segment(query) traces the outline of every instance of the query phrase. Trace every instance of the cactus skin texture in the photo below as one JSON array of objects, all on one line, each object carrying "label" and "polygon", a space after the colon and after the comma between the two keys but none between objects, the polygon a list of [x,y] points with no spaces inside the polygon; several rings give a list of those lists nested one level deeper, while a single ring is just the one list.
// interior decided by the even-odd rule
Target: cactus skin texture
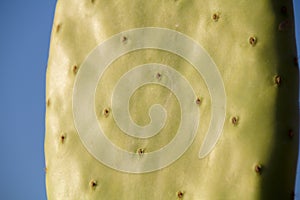
[{"label": "cactus skin texture", "polygon": [[[162,200],[181,199],[192,200],[289,199],[293,198],[298,151],[299,132],[298,99],[298,67],[295,61],[296,51],[292,0],[256,0],[252,1],[230,0],[215,1],[209,0],[153,0],[149,1],[135,0],[114,1],[110,0],[58,0],[52,32],[47,73],[46,96],[46,122],[45,151],[47,196],[49,200],[101,199],[110,200]],[[140,154],[157,149],[167,143],[174,135],[167,134],[177,129],[180,119],[177,115],[179,103],[166,88],[154,85],[137,90],[131,98],[132,102],[140,102],[131,108],[132,118],[139,124],[144,125],[150,121],[144,108],[157,102],[164,105],[171,114],[167,119],[166,125],[160,134],[148,139],[137,139],[124,135],[117,127],[110,114],[109,103],[112,88],[121,75],[133,67],[141,64],[154,62],[167,64],[185,75],[195,89],[201,114],[200,123],[197,135],[193,143],[181,157],[169,166],[153,172],[137,174],[127,173],[112,169],[101,163],[90,154],[82,143],[74,125],[72,106],[72,97],[74,84],[82,63],[89,53],[98,45],[112,36],[127,30],[142,27],[160,27],[175,30],[188,36],[203,46],[219,68],[226,91],[226,117],[221,137],[209,155],[202,159],[198,159],[199,148],[207,131],[210,118],[211,102],[208,90],[201,76],[195,75],[190,64],[174,54],[154,49],[136,51],[123,56],[113,62],[104,75],[97,88],[95,98],[95,108],[99,110],[97,117],[109,139],[122,148]]]}]

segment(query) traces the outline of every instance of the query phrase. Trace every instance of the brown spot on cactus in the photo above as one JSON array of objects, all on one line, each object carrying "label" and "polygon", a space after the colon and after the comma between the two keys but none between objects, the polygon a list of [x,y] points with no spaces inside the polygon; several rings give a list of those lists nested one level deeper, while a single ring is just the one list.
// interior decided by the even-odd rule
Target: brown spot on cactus
[{"label": "brown spot on cactus", "polygon": [[128,38],[125,36],[124,36],[121,38],[121,42],[125,44],[127,43]]},{"label": "brown spot on cactus", "polygon": [[162,74],[161,73],[157,73],[156,76],[156,78],[160,80],[162,76]]},{"label": "brown spot on cactus", "polygon": [[92,189],[95,189],[97,186],[97,181],[95,180],[91,180],[89,184]]},{"label": "brown spot on cactus", "polygon": [[65,133],[62,133],[60,137],[60,142],[63,144],[65,141],[66,137]]},{"label": "brown spot on cactus", "polygon": [[279,25],[278,28],[279,31],[284,31],[288,29],[289,25],[289,21],[287,20],[282,21]]},{"label": "brown spot on cactus", "polygon": [[201,99],[198,97],[196,100],[196,104],[200,105],[201,103]]},{"label": "brown spot on cactus", "polygon": [[103,112],[104,116],[107,117],[109,116],[110,110],[109,108],[105,108]]},{"label": "brown spot on cactus", "polygon": [[50,107],[51,103],[50,97],[46,102],[47,107]]},{"label": "brown spot on cactus", "polygon": [[261,164],[257,164],[257,166],[256,164],[254,169],[256,173],[260,175],[262,172],[263,168]]},{"label": "brown spot on cactus", "polygon": [[219,14],[220,13],[215,13],[212,15],[212,19],[216,22],[218,21],[220,17]]},{"label": "brown spot on cactus", "polygon": [[235,116],[233,117],[232,117],[231,121],[234,126],[236,126],[238,124],[239,118]]},{"label": "brown spot on cactus", "polygon": [[137,151],[140,156],[141,156],[145,153],[145,149],[143,148],[139,148],[141,149],[137,149],[139,150]]},{"label": "brown spot on cactus", "polygon": [[251,46],[255,46],[257,42],[257,38],[253,36],[249,38],[249,42]]},{"label": "brown spot on cactus", "polygon": [[288,132],[289,139],[290,137],[292,139],[294,136],[294,132],[291,128]]},{"label": "brown spot on cactus", "polygon": [[61,24],[57,24],[56,29],[56,33],[58,33],[59,32],[61,28]]},{"label": "brown spot on cactus", "polygon": [[274,81],[277,86],[280,86],[282,84],[282,80],[281,76],[277,75],[276,77],[275,75]]},{"label": "brown spot on cactus", "polygon": [[77,64],[76,66],[75,64],[72,68],[72,70],[75,76],[76,73],[77,75],[78,69]]},{"label": "brown spot on cactus", "polygon": [[177,193],[177,197],[180,199],[182,199],[184,195],[184,192],[182,191],[178,191]]}]

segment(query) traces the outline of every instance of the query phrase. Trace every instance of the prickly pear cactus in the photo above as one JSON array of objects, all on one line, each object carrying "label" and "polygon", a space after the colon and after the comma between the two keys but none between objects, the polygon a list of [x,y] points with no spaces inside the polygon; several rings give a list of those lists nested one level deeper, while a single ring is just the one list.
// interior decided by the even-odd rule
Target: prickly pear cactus
[{"label": "prickly pear cactus", "polygon": [[232,199],[288,199],[293,196],[297,160],[299,120],[298,113],[298,71],[296,55],[292,0],[257,0],[253,1],[227,0],[220,1],[204,0],[154,0],[150,1],[134,0],[58,0],[53,26],[47,72],[46,105],[46,127],[45,146],[47,195],[49,200],[65,199],[146,200],[159,199],[163,200],[180,199],[193,200]]}]

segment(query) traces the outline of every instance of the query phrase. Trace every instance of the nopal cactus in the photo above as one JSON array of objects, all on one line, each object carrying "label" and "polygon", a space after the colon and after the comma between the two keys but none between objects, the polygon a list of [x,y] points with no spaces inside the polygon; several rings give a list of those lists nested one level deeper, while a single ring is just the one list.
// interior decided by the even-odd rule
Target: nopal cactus
[{"label": "nopal cactus", "polygon": [[46,163],[46,185],[48,199],[107,199],[111,200],[194,199],[288,199],[293,196],[298,150],[299,117],[298,112],[298,69],[296,57],[292,0],[277,1],[267,0],[244,1],[232,0],[217,1],[177,0],[154,1],[127,0],[119,1],[97,0],[58,0],[52,32],[47,74],[45,155]]}]

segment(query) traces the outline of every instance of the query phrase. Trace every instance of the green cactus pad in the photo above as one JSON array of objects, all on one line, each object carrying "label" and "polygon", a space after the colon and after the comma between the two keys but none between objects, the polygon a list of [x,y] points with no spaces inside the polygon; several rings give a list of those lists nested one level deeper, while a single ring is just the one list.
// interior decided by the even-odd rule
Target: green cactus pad
[{"label": "green cactus pad", "polygon": [[114,1],[102,0],[58,0],[52,32],[47,74],[45,155],[47,196],[49,200],[63,199],[145,200],[167,200],[180,199],[193,200],[288,199],[293,196],[298,152],[299,117],[298,112],[299,71],[295,59],[296,54],[292,0],[277,2],[266,0],[245,1],[231,0],[220,1],[202,0],[155,0],[151,1],[133,0]]}]

